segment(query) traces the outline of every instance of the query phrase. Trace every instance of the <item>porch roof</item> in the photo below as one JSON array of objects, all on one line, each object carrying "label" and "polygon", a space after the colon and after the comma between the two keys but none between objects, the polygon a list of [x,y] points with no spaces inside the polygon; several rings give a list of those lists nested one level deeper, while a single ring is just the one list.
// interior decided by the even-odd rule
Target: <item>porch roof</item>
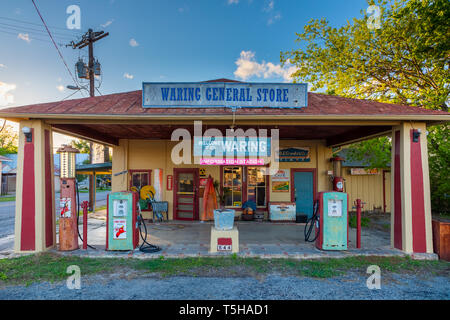
[{"label": "porch roof", "polygon": [[[140,119],[193,119],[230,117],[234,112],[229,108],[216,107],[204,108],[142,108],[142,90],[135,91],[92,97],[14,107],[0,110],[0,117],[9,118],[84,119]],[[304,108],[238,108],[234,115],[242,119],[282,119],[286,118],[293,119],[352,120],[411,120],[432,122],[449,121],[450,117],[448,112],[433,110],[428,110],[424,108],[378,102],[369,100],[354,99],[308,92],[308,106]],[[208,80],[207,82],[240,82],[234,80],[224,79]]]}]

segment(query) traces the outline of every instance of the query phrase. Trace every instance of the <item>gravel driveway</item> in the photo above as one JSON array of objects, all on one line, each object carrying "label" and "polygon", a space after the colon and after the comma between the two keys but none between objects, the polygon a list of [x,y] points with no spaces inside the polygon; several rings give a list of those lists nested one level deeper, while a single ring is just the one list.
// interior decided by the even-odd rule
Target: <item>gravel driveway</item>
[{"label": "gravel driveway", "polygon": [[404,299],[431,299],[450,300],[450,282],[448,277],[437,276],[424,278],[410,275],[389,275],[388,279],[381,279],[381,290],[369,290],[366,286],[366,276],[352,272],[344,276],[327,279],[316,279],[301,277],[282,277],[278,275],[272,275],[259,279],[249,277],[233,278],[189,277],[171,277],[163,279],[149,276],[138,278],[129,279],[111,276],[107,279],[99,275],[82,278],[80,290],[71,290],[67,289],[65,282],[53,284],[46,283],[34,284],[28,287],[20,286],[11,286],[0,288],[0,299],[149,299],[167,299],[171,300],[182,299],[194,300],[211,299],[227,300],[254,299],[294,300],[301,299]]}]

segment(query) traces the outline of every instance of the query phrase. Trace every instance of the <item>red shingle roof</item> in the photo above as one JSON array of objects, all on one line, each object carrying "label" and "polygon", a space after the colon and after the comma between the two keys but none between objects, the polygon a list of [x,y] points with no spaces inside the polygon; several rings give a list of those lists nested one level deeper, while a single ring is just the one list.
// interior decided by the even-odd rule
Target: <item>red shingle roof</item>
[{"label": "red shingle roof", "polygon": [[[4,109],[0,110],[0,117],[7,118],[24,116],[31,117],[45,117],[45,115],[59,115],[63,118],[69,115],[86,115],[130,116],[175,115],[187,115],[191,116],[198,115],[225,115],[233,113],[230,108],[142,108],[142,90],[130,92],[119,93],[93,97],[24,106]],[[308,107],[296,109],[270,108],[238,108],[235,115],[263,115],[267,116],[284,115],[300,116],[304,115],[329,116],[347,116],[350,121],[352,116],[366,116],[375,120],[379,116],[398,116],[399,120],[404,116],[435,116],[437,120],[450,119],[449,113],[443,111],[429,110],[423,108],[376,102],[376,101],[354,99],[315,93],[308,93]],[[211,82],[217,82],[234,81],[226,79],[218,79]]]}]

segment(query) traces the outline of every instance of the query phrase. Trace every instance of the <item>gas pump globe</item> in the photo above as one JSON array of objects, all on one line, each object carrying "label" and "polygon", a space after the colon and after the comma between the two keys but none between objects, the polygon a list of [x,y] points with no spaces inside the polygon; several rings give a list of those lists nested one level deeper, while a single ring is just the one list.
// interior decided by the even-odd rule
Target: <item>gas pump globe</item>
[{"label": "gas pump globe", "polygon": [[75,155],[80,152],[76,149],[68,145],[64,145],[56,151],[60,154],[60,199],[59,222],[59,250],[64,251],[68,251],[78,249],[78,230],[76,204],[76,189],[75,174],[76,164]]},{"label": "gas pump globe", "polygon": [[60,155],[60,177],[61,179],[66,178],[75,178],[76,161],[75,158],[76,153],[80,152],[76,149],[68,145],[63,145],[62,147],[57,150],[57,153],[61,154]]},{"label": "gas pump globe", "polygon": [[342,176],[342,162],[346,159],[339,157],[335,157],[330,159],[333,163],[333,191],[342,192],[344,191],[344,180]]}]

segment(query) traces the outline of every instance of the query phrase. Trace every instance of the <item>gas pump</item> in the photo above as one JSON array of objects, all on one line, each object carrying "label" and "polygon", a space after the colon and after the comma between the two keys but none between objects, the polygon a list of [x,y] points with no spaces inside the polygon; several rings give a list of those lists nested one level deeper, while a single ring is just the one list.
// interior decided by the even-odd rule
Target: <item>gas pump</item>
[{"label": "gas pump", "polygon": [[[110,193],[107,198],[107,220],[106,243],[106,250],[115,251],[131,251],[138,247],[140,251],[147,253],[154,253],[160,251],[160,247],[148,243],[146,239],[148,234],[147,229],[140,212],[139,197],[139,192],[132,191],[117,192]],[[139,235],[143,241],[139,247]],[[141,227],[144,227],[144,235],[142,234]]]},{"label": "gas pump", "polygon": [[69,251],[79,249],[78,240],[78,230],[76,204],[76,193],[75,170],[76,163],[75,158],[75,154],[80,152],[78,150],[68,145],[62,145],[57,151],[60,155],[60,200],[59,223],[59,251]]},{"label": "gas pump", "polygon": [[348,226],[349,222],[348,207],[348,193],[331,191],[331,192],[319,192],[318,215],[317,219],[315,222],[315,229],[316,235],[315,244],[318,249],[325,250],[347,250],[348,246]]},{"label": "gas pump", "polygon": [[106,250],[133,250],[139,245],[138,222],[138,217],[139,213],[138,208],[139,194],[136,192],[130,191],[132,192],[118,192],[110,193],[107,198],[107,221],[106,244]]}]

